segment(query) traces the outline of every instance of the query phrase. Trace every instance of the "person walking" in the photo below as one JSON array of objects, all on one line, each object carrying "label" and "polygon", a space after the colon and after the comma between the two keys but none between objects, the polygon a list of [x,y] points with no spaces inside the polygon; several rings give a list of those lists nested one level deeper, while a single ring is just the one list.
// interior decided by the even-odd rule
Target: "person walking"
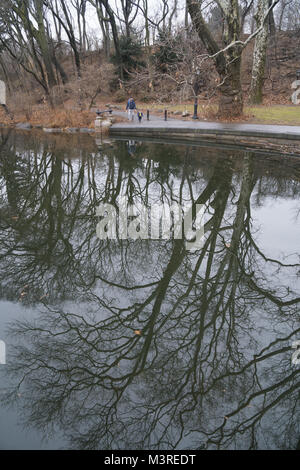
[{"label": "person walking", "polygon": [[134,110],[136,110],[136,105],[134,100],[131,96],[131,98],[129,98],[127,104],[126,109],[128,112],[128,120],[134,120]]}]

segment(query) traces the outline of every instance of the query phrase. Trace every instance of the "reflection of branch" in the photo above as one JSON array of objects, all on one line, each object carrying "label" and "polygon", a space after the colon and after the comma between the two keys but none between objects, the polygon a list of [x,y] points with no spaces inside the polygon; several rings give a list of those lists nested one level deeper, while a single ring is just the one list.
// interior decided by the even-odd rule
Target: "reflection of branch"
[{"label": "reflection of branch", "polygon": [[158,284],[158,281],[152,282],[152,283],[136,285],[137,286],[125,286],[108,280],[99,275],[95,275],[95,279],[99,279],[106,284],[111,285],[109,286],[117,287],[121,289],[127,290],[146,289],[144,288],[152,287]]},{"label": "reflection of branch", "polygon": [[[27,154],[30,170],[24,171],[19,201],[23,232],[5,216],[10,230],[0,237],[1,255],[13,248],[9,255],[1,259],[2,289],[24,282],[24,275],[31,288],[41,285],[49,287],[53,297],[34,321],[16,322],[10,330],[19,340],[8,368],[15,387],[6,400],[17,399],[26,423],[41,430],[59,424],[74,448],[173,448],[201,441],[205,447],[234,447],[237,438],[240,446],[259,439],[259,423],[268,417],[264,423],[273,444],[272,427],[280,412],[291,441],[296,391],[295,381],[297,373],[290,364],[291,342],[300,332],[294,329],[296,308],[279,324],[274,325],[274,316],[286,302],[278,292],[274,297],[270,288],[260,289],[250,274],[255,266],[262,279],[267,277],[269,262],[252,243],[251,210],[250,201],[256,181],[253,155],[243,154],[240,184],[237,183],[230,159],[209,160],[206,173],[189,166],[190,153],[174,148],[143,145],[141,155],[149,156],[153,150],[160,163],[157,169],[149,158],[144,167],[138,159],[133,164],[126,154],[126,146],[121,143],[100,159],[95,155],[78,162],[67,162],[46,153],[40,160],[38,155]],[[103,241],[96,240],[94,212],[100,201],[111,201],[115,204],[124,193],[135,202],[174,201],[205,205],[209,220],[206,224],[203,248],[195,253],[185,251],[183,240],[153,242]],[[65,294],[76,304],[76,312],[66,311]],[[262,308],[265,317],[262,328],[268,328],[268,335],[263,335],[259,329]],[[185,161],[184,171],[173,163],[178,156]],[[6,177],[15,171],[8,165]],[[44,233],[52,234],[49,243]],[[171,185],[171,174],[177,182]],[[1,190],[7,190],[4,179]],[[35,250],[37,236],[40,243]]]},{"label": "reflection of branch", "polygon": [[266,261],[280,265],[282,267],[299,267],[300,265],[300,263],[288,264],[282,262],[278,260],[267,257],[259,248],[257,244],[255,243],[254,239],[250,236],[250,232],[248,230],[248,235],[252,245],[260,256]]},{"label": "reflection of branch", "polygon": [[290,300],[284,301],[273,295],[272,295],[270,291],[258,286],[253,280],[253,279],[249,277],[248,280],[249,285],[256,291],[260,293],[263,297],[267,298],[272,301],[276,305],[281,307],[294,305],[300,302],[300,297],[296,297],[296,298]]}]

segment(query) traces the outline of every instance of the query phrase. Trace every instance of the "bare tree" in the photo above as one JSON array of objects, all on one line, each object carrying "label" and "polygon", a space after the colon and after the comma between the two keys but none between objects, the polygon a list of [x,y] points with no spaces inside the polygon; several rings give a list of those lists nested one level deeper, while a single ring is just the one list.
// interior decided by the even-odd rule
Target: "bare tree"
[{"label": "bare tree", "polygon": [[78,32],[79,32],[80,49],[82,52],[86,52],[88,45],[88,40],[86,26],[86,16],[87,0],[71,0],[71,2],[76,11]]},{"label": "bare tree", "polygon": [[17,1],[7,0],[2,5],[0,11],[2,26],[2,33],[0,37],[0,41],[4,49],[6,49],[12,58],[25,70],[32,75],[43,88],[45,92],[49,95],[51,87],[57,84],[57,78],[54,67],[47,22],[45,18],[45,8],[42,0],[25,1],[15,0]]},{"label": "bare tree", "polygon": [[[69,40],[70,45],[73,51],[74,55],[75,64],[78,78],[82,77],[81,76],[81,62],[78,44],[75,34],[73,23],[73,19],[72,14],[68,6],[64,0],[58,0],[59,3],[57,5],[57,1],[51,0],[44,0],[45,5],[49,8],[53,15],[60,24],[62,28],[65,32]],[[56,9],[59,5],[60,10]]]},{"label": "bare tree", "polygon": [[222,11],[224,17],[225,27],[219,44],[209,29],[203,15],[204,0],[187,0],[188,9],[192,20],[193,25],[208,52],[208,56],[213,59],[217,71],[220,78],[218,88],[220,92],[219,109],[218,113],[220,117],[238,117],[242,115],[243,111],[243,102],[241,76],[241,56],[243,50],[249,42],[257,36],[263,28],[268,14],[280,0],[273,0],[265,16],[261,20],[259,27],[246,40],[242,41],[241,36],[240,6],[238,0],[217,0],[212,3],[216,3]]},{"label": "bare tree", "polygon": [[119,36],[115,13],[108,0],[89,0],[91,4],[95,7],[97,11],[98,19],[102,22],[104,31],[104,24],[109,23],[113,39],[115,51],[116,58],[119,64],[120,77],[122,81],[124,77],[124,73],[122,61],[122,57],[120,49],[120,45]]},{"label": "bare tree", "polygon": [[219,116],[230,116],[234,117],[239,116],[243,113],[243,102],[241,80],[241,61],[242,45],[240,41],[240,33],[241,35],[239,5],[237,0],[224,0],[216,2],[223,12],[226,27],[222,39],[222,43],[219,45],[211,33],[205,20],[202,12],[203,4],[203,0],[187,0],[188,9],[194,27],[205,46],[209,54],[214,60],[215,66],[220,78],[220,82],[218,86],[220,91],[219,112]]},{"label": "bare tree", "polygon": [[256,25],[260,30],[255,39],[253,56],[253,60],[250,95],[250,102],[254,104],[258,104],[262,102],[262,94],[264,82],[264,78],[266,57],[267,44],[269,32],[269,25],[267,12],[269,11],[270,0],[258,0],[257,9],[255,16]]}]

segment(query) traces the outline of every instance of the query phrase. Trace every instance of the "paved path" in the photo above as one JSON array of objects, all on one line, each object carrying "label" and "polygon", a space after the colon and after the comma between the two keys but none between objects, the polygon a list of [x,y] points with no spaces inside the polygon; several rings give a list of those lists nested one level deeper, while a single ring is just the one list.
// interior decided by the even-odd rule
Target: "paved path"
[{"label": "paved path", "polygon": [[[128,120],[128,115],[126,111],[113,110],[112,116],[113,115],[118,115],[118,116],[126,118],[130,124],[138,124],[136,113],[134,116],[134,120],[133,123]],[[152,123],[153,122],[160,122],[164,121],[164,115],[162,114],[160,115],[151,115],[150,119]],[[169,115],[168,120],[172,121],[176,121],[176,119],[170,116]],[[146,117],[146,112],[144,112],[143,122],[147,122]]]},{"label": "paved path", "polygon": [[[151,135],[193,134],[198,135],[205,134],[243,136],[249,137],[268,138],[291,140],[300,140],[300,126],[294,126],[269,125],[253,124],[219,123],[214,122],[192,121],[194,120],[185,121],[171,118],[164,122],[164,117],[151,115],[149,122],[144,117],[142,123],[137,122],[137,117],[132,123],[131,121],[115,124],[111,128],[111,133],[114,134],[120,133],[133,134],[143,133]],[[126,112],[114,111],[112,115],[127,116]]]}]

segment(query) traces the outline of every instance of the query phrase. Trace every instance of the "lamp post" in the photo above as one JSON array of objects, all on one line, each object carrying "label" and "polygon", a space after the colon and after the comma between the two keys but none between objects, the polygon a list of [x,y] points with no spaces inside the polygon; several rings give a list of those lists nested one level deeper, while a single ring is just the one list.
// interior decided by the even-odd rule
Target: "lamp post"
[{"label": "lamp post", "polygon": [[194,103],[194,114],[192,118],[193,119],[195,120],[198,119],[198,98],[199,97],[195,96]]},{"label": "lamp post", "polygon": [[194,114],[192,118],[192,119],[197,120],[198,118],[198,96],[201,86],[201,72],[199,67],[195,64],[193,64],[193,70],[194,68],[193,77],[193,84],[192,84],[194,95]]}]

